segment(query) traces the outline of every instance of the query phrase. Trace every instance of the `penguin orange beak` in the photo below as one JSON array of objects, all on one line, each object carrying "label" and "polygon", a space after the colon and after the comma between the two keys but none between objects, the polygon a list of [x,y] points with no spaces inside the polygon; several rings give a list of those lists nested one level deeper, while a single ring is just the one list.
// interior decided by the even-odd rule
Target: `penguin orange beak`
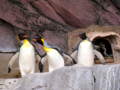
[{"label": "penguin orange beak", "polygon": [[28,37],[28,35],[24,35],[23,37]]},{"label": "penguin orange beak", "polygon": [[76,37],[80,37],[82,36],[78,36]]},{"label": "penguin orange beak", "polygon": [[82,37],[79,35],[75,35],[77,36],[72,36],[75,37]]},{"label": "penguin orange beak", "polygon": [[32,39],[33,41],[37,41],[37,39]]}]

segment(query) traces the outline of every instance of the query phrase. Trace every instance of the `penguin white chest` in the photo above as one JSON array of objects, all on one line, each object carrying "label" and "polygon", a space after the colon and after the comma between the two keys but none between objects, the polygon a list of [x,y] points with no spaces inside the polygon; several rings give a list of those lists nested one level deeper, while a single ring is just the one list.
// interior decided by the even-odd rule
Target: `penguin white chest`
[{"label": "penguin white chest", "polygon": [[47,51],[47,56],[49,64],[49,70],[50,72],[56,69],[60,68],[64,66],[64,60],[60,53],[56,50],[55,49],[51,49],[48,53]]},{"label": "penguin white chest", "polygon": [[84,41],[80,43],[78,50],[78,64],[82,64],[89,67],[92,67],[94,63],[94,57],[93,50],[93,46],[91,42],[87,41]]},{"label": "penguin white chest", "polygon": [[19,65],[22,76],[25,74],[32,73],[34,73],[35,65],[35,51],[33,46],[31,45],[27,47],[23,46],[20,48],[19,61]]}]

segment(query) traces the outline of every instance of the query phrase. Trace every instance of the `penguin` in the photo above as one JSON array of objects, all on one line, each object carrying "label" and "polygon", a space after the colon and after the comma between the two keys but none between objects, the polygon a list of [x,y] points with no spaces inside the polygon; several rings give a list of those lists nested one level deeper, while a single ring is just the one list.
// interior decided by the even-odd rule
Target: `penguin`
[{"label": "penguin", "polygon": [[22,76],[25,76],[27,74],[36,72],[35,71],[35,60],[36,58],[39,62],[41,58],[41,57],[34,46],[30,43],[28,39],[26,38],[29,36],[23,33],[19,33],[21,34],[18,34],[17,39],[21,41],[22,45],[20,47],[16,52],[10,59],[9,63],[8,64],[8,73],[12,72],[11,71],[12,66],[14,62],[18,57],[19,59],[19,65],[20,71]]},{"label": "penguin", "polygon": [[41,59],[41,62],[39,64],[40,67],[39,68],[41,71],[42,73],[43,69],[43,64],[44,64],[46,60],[48,60],[49,68],[49,72],[51,72],[62,67],[70,65],[76,64],[76,61],[70,56],[64,52],[58,47],[54,45],[47,43],[47,41],[46,41],[41,37],[33,39],[33,41],[37,42],[42,45],[46,53],[44,55]]},{"label": "penguin", "polygon": [[80,64],[81,64],[88,67],[92,67],[94,63],[94,55],[96,55],[104,65],[105,63],[105,62],[104,58],[100,52],[96,50],[93,44],[89,39],[90,38],[88,38],[86,33],[82,33],[73,37],[78,37],[82,39],[78,45],[76,49],[75,47],[75,49],[71,54],[70,56],[74,59],[77,57],[77,63]]},{"label": "penguin", "polygon": [[94,45],[96,49],[102,53],[105,57],[112,57],[114,55],[112,54],[107,54],[107,50],[105,44],[102,42],[99,43],[101,44],[96,44]]}]

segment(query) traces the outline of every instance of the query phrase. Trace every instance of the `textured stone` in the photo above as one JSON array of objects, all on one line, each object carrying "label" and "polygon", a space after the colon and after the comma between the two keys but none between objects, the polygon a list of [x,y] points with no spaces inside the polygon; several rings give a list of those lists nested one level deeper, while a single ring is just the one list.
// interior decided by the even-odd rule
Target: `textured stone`
[{"label": "textured stone", "polygon": [[[75,28],[81,28],[85,27],[85,28],[92,24],[105,25],[120,25],[120,17],[119,10],[116,6],[116,4],[110,0],[107,1],[103,0],[75,0],[74,2],[71,0],[63,0],[65,1],[57,0],[0,0],[0,18],[8,23],[13,27],[13,31],[15,32],[14,36],[15,36],[19,33],[22,32],[32,35],[30,36],[35,36],[39,37],[40,36],[44,36],[44,38],[48,38],[47,41],[60,47],[60,48],[66,52],[67,52],[68,48],[67,43],[67,34]],[[11,48],[13,47],[17,48],[17,45],[14,46],[14,39],[11,39],[9,41],[13,44],[9,46],[13,46],[11,47],[6,46],[10,49],[9,50],[7,48],[6,51],[11,52],[15,51],[16,49]],[[40,55],[44,53],[43,49],[41,52],[40,49],[42,48],[39,48]],[[57,36],[53,37],[54,35],[54,34],[58,33]],[[118,2],[119,4],[119,1],[115,0],[113,0],[117,3]],[[5,31],[2,29],[0,29],[0,31]],[[9,27],[9,25],[7,25],[6,28]],[[3,41],[1,40],[0,40],[1,43]],[[49,33],[49,34],[46,33],[50,32]],[[3,44],[6,45],[6,43]],[[3,51],[5,50],[0,50]]]},{"label": "textured stone", "polygon": [[20,79],[0,79],[0,89],[9,90],[13,90],[11,89],[18,90],[119,90],[120,88],[120,64],[110,65],[93,65],[93,67],[92,68],[86,67],[85,66],[76,64],[77,65],[71,66],[67,66],[56,70],[50,73],[51,72],[45,73],[37,73],[29,74],[24,77]]},{"label": "textured stone", "polygon": [[8,23],[3,20],[0,19],[0,52],[12,52],[16,51],[18,47],[15,41],[16,40],[15,31],[13,29],[14,27]]},{"label": "textured stone", "polygon": [[12,90],[17,86],[20,84],[21,79],[0,79],[0,90]]},{"label": "textured stone", "polygon": [[120,64],[115,64],[117,65],[94,65],[93,67],[93,71],[95,79],[95,85],[94,83],[95,87],[94,90],[119,90],[120,88]]},{"label": "textured stone", "polygon": [[120,10],[120,0],[112,0],[112,1]]},{"label": "textured stone", "polygon": [[[4,39],[3,46],[4,45],[7,45],[6,51],[11,52],[15,52],[17,47],[19,47],[18,42],[19,42],[16,38],[17,34],[21,32],[28,34],[32,37],[38,36],[36,37],[43,36],[44,36],[45,39],[49,37],[52,37],[47,41],[49,42],[54,41],[50,44],[59,45],[60,48],[63,49],[65,48],[65,51],[67,51],[67,45],[66,47],[67,39],[61,39],[61,35],[64,37],[62,38],[67,38],[67,30],[60,24],[49,18],[46,18],[45,15],[42,15],[37,12],[31,3],[33,1],[29,1],[28,3],[20,1],[13,0],[3,1],[5,0],[1,1],[0,2],[0,16],[1,20],[6,21],[4,22],[10,23],[10,24],[13,28],[13,32],[15,32],[14,37],[10,38],[12,39],[6,39],[6,43]],[[44,54],[44,49],[40,50],[42,48],[39,48],[39,49],[40,54]],[[13,44],[13,45],[8,47],[8,46],[7,41],[8,40],[10,41],[8,43],[11,42],[10,45]],[[3,47],[1,45],[2,50],[0,51],[5,51]],[[51,6],[52,11],[54,12],[55,16],[57,15],[53,10]],[[5,32],[3,31],[5,30],[1,29],[0,28],[1,32]],[[13,50],[11,50],[13,46],[15,49]],[[51,36],[56,36],[56,34],[57,34],[57,37],[53,37]],[[7,35],[2,35],[2,37],[4,37]],[[16,42],[18,43],[14,45],[14,42]],[[62,21],[60,22],[65,24],[63,20],[63,23]],[[11,49],[9,51],[7,48]],[[5,26],[8,27],[9,27],[9,25]],[[46,32],[49,32],[48,35]],[[1,43],[3,40],[0,40]],[[44,0],[43,4],[45,2]],[[48,4],[47,1],[46,3]],[[59,19],[54,19],[57,20]],[[50,14],[49,16],[51,16]],[[70,28],[69,30],[71,30]],[[57,33],[59,33],[58,35]],[[42,4],[42,1],[41,2]],[[11,28],[10,29],[11,31]],[[45,33],[45,36],[44,34]],[[60,43],[62,44],[59,44]]]},{"label": "textured stone", "polygon": [[119,11],[113,3],[109,0],[105,1],[106,0],[74,0],[74,2],[71,0],[67,0],[63,1],[59,0],[48,0],[48,1],[52,6],[57,13],[62,17],[65,22],[77,28],[79,27],[80,28],[86,27],[94,23],[94,24],[103,25],[118,25],[120,24],[119,19],[120,21]]},{"label": "textured stone", "polygon": [[30,89],[35,90],[46,90],[47,85],[50,74],[51,73],[47,73],[39,74],[41,73],[37,73],[33,74],[29,74],[22,78],[20,84],[13,89],[18,90],[32,90]]},{"label": "textured stone", "polygon": [[47,90],[94,90],[94,80],[91,68],[85,67],[81,65],[74,65],[76,66],[72,66],[64,67],[60,69],[53,71],[50,77],[48,83],[49,81],[48,87],[47,85]]},{"label": "textured stone", "polygon": [[45,16],[50,18],[51,19],[56,21],[64,25],[66,25],[66,23],[64,21],[55,11],[50,5],[47,1],[41,0],[39,1],[35,1],[31,3],[33,6],[39,10],[40,10],[41,13],[45,15]]}]

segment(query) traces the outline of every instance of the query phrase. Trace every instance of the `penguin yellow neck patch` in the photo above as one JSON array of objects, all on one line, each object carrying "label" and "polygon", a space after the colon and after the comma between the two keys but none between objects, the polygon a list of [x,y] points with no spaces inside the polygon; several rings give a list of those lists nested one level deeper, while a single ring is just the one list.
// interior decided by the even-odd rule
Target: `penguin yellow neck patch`
[{"label": "penguin yellow neck patch", "polygon": [[44,50],[48,53],[53,50],[52,48],[44,47],[43,45]]},{"label": "penguin yellow neck patch", "polygon": [[30,44],[30,42],[26,39],[22,40],[24,41],[23,44],[23,46],[27,46],[27,48]]},{"label": "penguin yellow neck patch", "polygon": [[86,39],[83,41],[88,41]]}]

